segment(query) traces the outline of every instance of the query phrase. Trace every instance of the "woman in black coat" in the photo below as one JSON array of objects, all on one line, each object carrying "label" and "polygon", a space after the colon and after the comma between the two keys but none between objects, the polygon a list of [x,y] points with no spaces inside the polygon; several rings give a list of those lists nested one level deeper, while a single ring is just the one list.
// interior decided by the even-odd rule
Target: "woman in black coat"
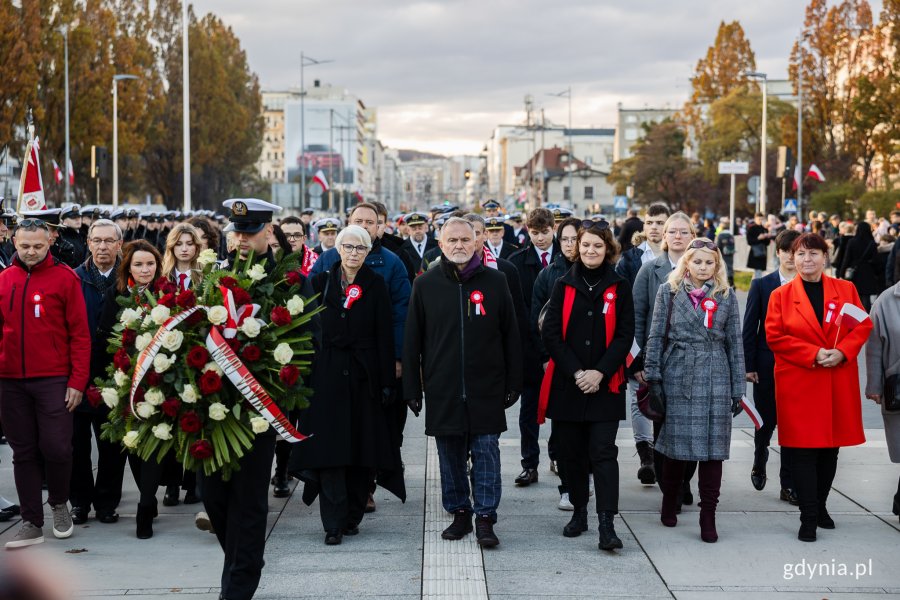
[{"label": "woman in black coat", "polygon": [[838,276],[851,281],[856,288],[863,306],[867,312],[871,310],[871,296],[879,294],[881,290],[878,283],[879,279],[873,263],[876,258],[877,246],[874,240],[870,224],[865,221],[860,221],[857,225],[855,234],[846,245],[846,251],[842,254],[841,261],[838,266]]},{"label": "woman in black coat", "polygon": [[575,508],[572,518],[563,531],[564,536],[575,537],[587,530],[588,464],[594,477],[601,549],[610,550],[623,547],[612,526],[618,503],[618,471],[616,438],[619,422],[626,417],[624,363],[634,337],[634,314],[631,289],[626,280],[615,273],[614,267],[619,249],[607,222],[602,220],[597,222],[585,221],[578,235],[578,256],[570,270],[555,283],[543,324],[542,338],[553,362],[553,368],[548,367],[545,377],[549,382],[546,416],[553,420],[555,436],[568,478],[570,500]]},{"label": "woman in black coat", "polygon": [[391,305],[385,281],[364,262],[373,242],[362,227],[351,225],[340,232],[335,244],[342,259],[312,279],[313,288],[321,297],[325,308],[320,317],[322,341],[316,356],[311,381],[314,394],[309,407],[300,418],[300,431],[313,436],[294,447],[288,469],[306,481],[304,499],[309,504],[318,493],[326,545],[340,544],[344,535],[355,535],[363,517],[373,470],[379,473],[378,482],[405,501],[405,496],[398,444],[392,432],[384,405],[390,399],[395,377]]},{"label": "woman in black coat", "polygon": [[747,268],[754,269],[755,274],[754,277],[761,277],[763,273],[767,268],[768,254],[768,248],[771,238],[767,229],[763,223],[764,215],[757,213],[755,221],[748,226],[746,233],[746,240],[749,247],[747,262]]}]

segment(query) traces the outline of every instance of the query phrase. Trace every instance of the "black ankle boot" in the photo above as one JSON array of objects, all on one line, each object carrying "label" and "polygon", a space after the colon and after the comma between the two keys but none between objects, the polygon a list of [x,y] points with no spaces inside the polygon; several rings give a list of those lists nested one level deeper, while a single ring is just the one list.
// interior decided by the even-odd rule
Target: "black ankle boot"
[{"label": "black ankle boot", "polygon": [[614,527],[614,512],[609,511],[598,512],[599,528],[599,537],[598,548],[602,550],[608,550],[621,549],[624,544],[616,534]]},{"label": "black ankle boot", "polygon": [[136,518],[136,537],[139,539],[150,539],[153,535],[153,530],[152,525],[155,511],[155,506],[150,506],[138,505],[138,508]]},{"label": "black ankle boot", "polygon": [[642,441],[635,444],[640,461],[640,466],[637,475],[641,483],[647,485],[651,485],[656,483],[656,475],[654,470],[653,449],[651,442]]},{"label": "black ankle boot", "polygon": [[818,508],[817,515],[817,519],[816,523],[819,528],[828,529],[835,529],[836,526],[834,521],[829,514],[826,508],[825,504],[820,504]]},{"label": "black ankle boot", "polygon": [[798,540],[806,542],[815,542],[817,538],[816,531],[817,527],[815,522],[801,520],[801,526],[798,533]]},{"label": "black ankle boot", "polygon": [[588,530],[587,515],[587,510],[585,506],[580,508],[575,508],[570,521],[563,529],[563,535],[566,537],[578,537],[584,532]]}]

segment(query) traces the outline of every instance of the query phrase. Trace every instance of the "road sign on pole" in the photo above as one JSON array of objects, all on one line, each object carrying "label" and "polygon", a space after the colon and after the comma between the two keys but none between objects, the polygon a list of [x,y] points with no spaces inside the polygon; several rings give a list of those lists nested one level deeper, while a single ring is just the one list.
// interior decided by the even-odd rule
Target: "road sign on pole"
[{"label": "road sign on pole", "polygon": [[614,196],[614,211],[627,211],[628,207],[628,197],[624,195],[619,196]]},{"label": "road sign on pole", "polygon": [[798,213],[798,208],[797,199],[789,198],[784,201],[783,209],[782,212],[786,214],[789,213]]},{"label": "road sign on pole", "polygon": [[739,175],[744,175],[749,174],[749,162],[725,161],[720,161],[718,164],[718,174]]}]

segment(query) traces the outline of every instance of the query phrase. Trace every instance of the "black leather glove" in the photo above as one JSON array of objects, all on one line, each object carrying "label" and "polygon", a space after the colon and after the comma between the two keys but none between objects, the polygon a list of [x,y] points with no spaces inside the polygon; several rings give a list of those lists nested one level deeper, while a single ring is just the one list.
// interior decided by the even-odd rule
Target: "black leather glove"
[{"label": "black leather glove", "polygon": [[741,398],[733,398],[732,400],[731,409],[733,418],[738,416],[743,410],[741,403]]},{"label": "black leather glove", "polygon": [[406,403],[409,408],[414,414],[417,418],[422,410],[422,399],[407,399]]},{"label": "black leather glove", "polygon": [[514,405],[517,402],[520,395],[520,392],[514,390],[507,393],[504,402],[504,408],[507,409]]},{"label": "black leather glove", "polygon": [[388,405],[394,402],[393,388],[389,387],[385,387],[381,389],[382,401],[382,405]]},{"label": "black leather glove", "polygon": [[660,415],[665,414],[665,404],[663,387],[661,381],[647,381],[648,391],[648,400],[651,408]]}]

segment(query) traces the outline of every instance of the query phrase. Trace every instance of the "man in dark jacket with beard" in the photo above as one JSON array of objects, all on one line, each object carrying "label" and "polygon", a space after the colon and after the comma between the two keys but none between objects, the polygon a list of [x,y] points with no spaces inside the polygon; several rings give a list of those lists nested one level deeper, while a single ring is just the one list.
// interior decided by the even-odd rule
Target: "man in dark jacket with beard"
[{"label": "man in dark jacket with beard", "polygon": [[[442,534],[442,539],[457,540],[471,532],[473,508],[476,516],[476,538],[481,547],[493,547],[500,543],[493,531],[501,493],[499,435],[506,430],[505,410],[516,401],[522,383],[520,339],[513,302],[503,273],[485,267],[476,253],[476,235],[471,223],[461,218],[450,218],[441,229],[442,264],[415,279],[406,326],[403,357],[404,393],[408,405],[417,416],[421,412],[423,392],[427,403],[426,434],[435,437],[441,474],[443,508],[454,515],[454,521]],[[467,465],[470,453],[472,458],[472,480],[475,486],[473,507]]]}]

